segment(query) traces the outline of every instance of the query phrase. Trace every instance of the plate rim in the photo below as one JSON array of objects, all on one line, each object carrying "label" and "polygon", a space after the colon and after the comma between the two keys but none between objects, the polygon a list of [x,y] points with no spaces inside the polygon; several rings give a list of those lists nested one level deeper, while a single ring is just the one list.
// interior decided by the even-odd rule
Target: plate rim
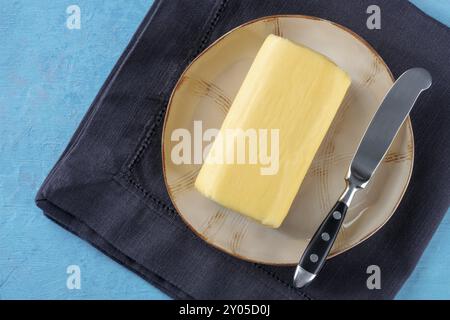
[{"label": "plate rim", "polygon": [[[171,193],[167,179],[165,160],[164,138],[166,133],[166,127],[174,97],[183,81],[185,75],[196,61],[200,60],[209,50],[227,37],[232,33],[252,24],[267,20],[283,18],[294,18],[319,21],[332,24],[334,26],[348,33],[370,50],[379,60],[383,64],[393,84],[395,82],[395,78],[386,62],[367,40],[349,28],[333,21],[309,15],[293,14],[278,14],[274,15],[265,16],[250,20],[233,28],[218,38],[207,47],[188,64],[179,77],[172,91],[169,99],[167,105],[164,118],[161,139],[161,149],[163,178],[168,196],[178,215],[186,226],[198,237],[214,248],[228,255],[248,262],[276,266],[294,266],[298,263],[274,262],[263,261],[243,256],[234,252],[230,252],[209,240],[195,229],[185,218],[179,209]],[[360,240],[343,248],[327,257],[327,260],[337,256],[359,245],[371,237],[381,229],[392,218],[404,196],[409,185],[411,179],[414,166],[415,154],[415,147],[414,134],[410,115],[408,115],[404,122],[411,137],[411,164],[406,183],[392,211],[385,220],[385,221]]]}]

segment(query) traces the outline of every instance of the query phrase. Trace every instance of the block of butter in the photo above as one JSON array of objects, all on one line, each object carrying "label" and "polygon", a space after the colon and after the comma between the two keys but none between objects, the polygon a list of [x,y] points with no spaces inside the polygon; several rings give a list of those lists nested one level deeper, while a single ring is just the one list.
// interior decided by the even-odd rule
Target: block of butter
[{"label": "block of butter", "polygon": [[[313,159],[351,83],[349,76],[326,57],[312,50],[271,34],[262,45],[241,87],[203,164],[195,183],[196,189],[202,194],[223,206],[252,218],[265,225],[276,228],[280,226],[286,216]],[[244,145],[244,154],[239,154]]]}]

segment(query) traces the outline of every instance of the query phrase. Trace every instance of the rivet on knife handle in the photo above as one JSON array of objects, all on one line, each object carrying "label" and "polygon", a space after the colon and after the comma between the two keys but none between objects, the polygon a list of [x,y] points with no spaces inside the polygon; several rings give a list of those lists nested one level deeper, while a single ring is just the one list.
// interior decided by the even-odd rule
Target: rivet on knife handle
[{"label": "rivet on knife handle", "polygon": [[431,76],[427,70],[420,68],[413,68],[402,74],[389,91],[372,120],[362,139],[353,159],[346,179],[347,187],[337,203],[330,211],[313,236],[304,252],[296,269],[294,277],[294,285],[299,288],[303,287],[312,281],[320,271],[323,266],[337,236],[353,197],[357,190],[365,187],[389,148],[396,134],[415,103],[421,92],[429,88],[432,83]]}]

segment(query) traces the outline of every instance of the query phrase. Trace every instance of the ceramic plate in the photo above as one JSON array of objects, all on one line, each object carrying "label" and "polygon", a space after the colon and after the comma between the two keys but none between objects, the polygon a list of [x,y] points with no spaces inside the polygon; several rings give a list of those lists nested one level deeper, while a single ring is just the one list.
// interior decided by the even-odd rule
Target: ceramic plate
[{"label": "ceramic plate", "polygon": [[[364,132],[386,93],[393,84],[393,78],[388,68],[379,55],[365,41],[348,29],[331,22],[308,16],[271,16],[247,23],[231,31],[219,39],[194,60],[181,76],[172,94],[165,119],[162,143],[164,176],[168,192],[177,211],[189,227],[198,235],[213,246],[241,259],[268,264],[296,264],[317,227],[345,188],[344,179],[353,155]],[[195,190],[194,183],[201,165],[175,165],[170,156],[172,148],[179,142],[171,141],[172,130],[184,128],[193,133],[194,120],[203,121],[203,130],[220,127],[241,84],[259,48],[269,34],[276,34],[313,49],[330,58],[352,77],[352,85],[309,170],[286,219],[280,228],[272,229],[221,206],[203,196]],[[368,186],[357,194],[349,210],[340,233],[332,249],[330,257],[336,255],[360,243],[375,233],[393,214],[406,189],[412,172],[414,148],[411,124],[409,117],[403,125],[388,153]]]}]

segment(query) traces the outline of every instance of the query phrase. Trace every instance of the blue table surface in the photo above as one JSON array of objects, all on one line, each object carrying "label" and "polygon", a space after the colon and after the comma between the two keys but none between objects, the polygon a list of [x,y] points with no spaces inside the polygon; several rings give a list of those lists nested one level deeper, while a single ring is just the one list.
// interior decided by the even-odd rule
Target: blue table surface
[{"label": "blue table surface", "polygon": [[[0,299],[169,299],[166,295],[82,240],[48,220],[34,204],[34,197],[40,185],[64,148],[85,112],[153,1],[149,0],[79,0],[75,1],[55,0],[28,1],[24,0],[1,0],[0,37],[2,44],[0,48],[0,293]],[[402,299],[450,299],[450,279],[447,275],[450,270],[450,216],[447,214],[411,277],[396,297]],[[413,2],[435,18],[450,26],[450,0],[414,0]],[[75,3],[81,8],[81,30],[69,30],[66,26],[66,7]],[[69,290],[66,285],[67,275],[66,270],[69,265],[79,265],[81,272],[81,290]]]}]

